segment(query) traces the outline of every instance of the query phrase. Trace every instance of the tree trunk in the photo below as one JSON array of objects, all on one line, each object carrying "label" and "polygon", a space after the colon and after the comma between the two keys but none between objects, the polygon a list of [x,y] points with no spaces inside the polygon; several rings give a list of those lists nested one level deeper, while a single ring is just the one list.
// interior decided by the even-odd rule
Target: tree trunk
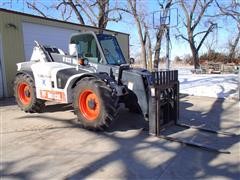
[{"label": "tree trunk", "polygon": [[[165,19],[162,23],[158,29],[158,31],[156,35],[156,43],[155,47],[154,62],[154,69],[158,69],[158,67],[160,59],[161,44],[163,36],[164,36],[166,28],[167,28],[167,23],[169,23],[165,21],[168,19]],[[170,7],[172,6],[172,0],[166,0],[168,1],[163,1],[162,5],[159,0],[159,5],[163,6],[162,7],[162,11],[161,15],[162,17],[166,17],[171,16],[167,14],[169,14]],[[165,2],[165,6],[164,4]]]},{"label": "tree trunk", "polygon": [[141,46],[142,50],[142,55],[143,63],[145,64],[143,64],[145,69],[147,69],[147,64],[146,51],[145,45],[142,44]]},{"label": "tree trunk", "polygon": [[[210,26],[208,26],[208,29],[200,32],[194,33],[194,31],[200,23],[206,12],[208,7],[210,7],[210,6],[213,1],[214,0],[207,0],[203,1],[195,0],[190,2],[190,1],[181,0],[180,3],[184,13],[186,21],[183,25],[187,28],[187,32],[188,38],[181,34],[180,37],[181,37],[188,42],[192,53],[192,56],[195,70],[200,68],[199,59],[199,55],[198,53],[203,43],[209,34],[213,29],[216,25],[216,23],[214,23],[209,20],[208,21],[210,22]],[[198,45],[195,44],[196,36],[200,35],[201,34],[203,35]],[[198,12],[198,13],[195,12],[199,11]],[[190,5],[193,4],[192,6]]]},{"label": "tree trunk", "polygon": [[198,52],[195,46],[190,45],[191,50],[192,54],[193,61],[194,65],[194,69],[199,69],[200,67],[199,61],[199,57]]},{"label": "tree trunk", "polygon": [[146,42],[145,46],[147,46],[147,53],[148,61],[147,66],[149,71],[150,70],[151,72],[152,68],[152,47],[151,40],[149,32],[149,29],[147,25],[146,24],[145,22],[144,24],[145,36],[145,40]]},{"label": "tree trunk", "polygon": [[155,47],[154,62],[154,69],[158,69],[159,62],[160,60],[159,61],[160,57],[161,45],[162,38],[164,34],[165,31],[165,27],[163,26],[161,26],[157,34],[156,44]]},{"label": "tree trunk", "polygon": [[161,40],[159,39],[157,39],[155,48],[154,59],[154,69],[158,69],[159,61],[161,46]]},{"label": "tree trunk", "polygon": [[108,12],[107,14],[106,11],[107,7],[108,9],[109,4],[109,0],[100,0],[102,1],[98,1],[99,14],[98,16],[99,18],[98,23],[98,27],[102,29],[105,29],[107,25]]},{"label": "tree trunk", "polygon": [[230,46],[229,58],[231,62],[235,57],[236,55],[236,48],[239,42],[240,38],[240,24],[238,28],[238,33],[234,41]]},{"label": "tree trunk", "polygon": [[152,51],[151,46],[151,42],[149,39],[148,50],[148,69],[151,70],[152,70]]},{"label": "tree trunk", "polygon": [[197,46],[196,48],[195,42],[193,36],[193,30],[192,32],[191,28],[188,27],[188,36],[189,42],[188,40],[189,44],[192,54],[193,61],[194,67],[194,69],[199,69],[200,67],[199,60],[199,56]]},{"label": "tree trunk", "polygon": [[139,21],[138,17],[135,16],[134,19],[135,17],[135,23],[136,21],[138,33],[141,45],[141,58],[143,62],[144,68],[147,69],[147,65],[146,52],[145,42],[143,38],[142,32],[142,28],[140,23],[140,19]]},{"label": "tree trunk", "polygon": [[137,26],[137,29],[140,42],[141,46],[141,61],[143,61],[144,68],[147,69],[147,65],[146,50],[146,41],[144,37],[143,38],[143,33],[141,21],[140,16],[138,13],[137,9],[136,0],[128,0],[128,4],[129,4],[131,10],[131,14],[133,15],[135,22]]}]

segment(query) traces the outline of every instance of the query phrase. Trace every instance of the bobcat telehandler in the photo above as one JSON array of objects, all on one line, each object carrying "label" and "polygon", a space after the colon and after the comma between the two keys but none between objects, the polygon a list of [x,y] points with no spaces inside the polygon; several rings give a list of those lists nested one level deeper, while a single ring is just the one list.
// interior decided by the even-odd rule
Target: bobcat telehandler
[{"label": "bobcat telehandler", "polygon": [[[17,72],[14,84],[14,94],[18,105],[23,111],[31,113],[37,112],[41,112],[44,108],[46,101],[52,101],[60,103],[72,103],[74,108],[75,113],[82,126],[88,129],[98,129],[102,130],[107,127],[117,116],[119,109],[119,103],[124,103],[127,108],[132,112],[139,113],[143,115],[145,119],[149,121],[149,133],[171,141],[176,141],[187,145],[204,148],[210,150],[220,152],[225,152],[211,147],[207,147],[200,144],[195,144],[171,137],[161,135],[160,130],[172,124],[189,128],[194,128],[189,126],[177,123],[179,115],[179,91],[178,72],[175,70],[158,71],[150,72],[145,69],[137,68],[132,68],[126,61],[115,36],[101,33],[97,34],[93,32],[84,32],[73,35],[70,39],[69,48],[69,54],[67,55],[60,49],[42,45],[36,42],[30,61],[17,64]],[[204,131],[218,133],[212,130],[200,129]],[[227,135],[232,135],[222,132],[217,132]],[[130,59],[131,64],[134,59]]]}]

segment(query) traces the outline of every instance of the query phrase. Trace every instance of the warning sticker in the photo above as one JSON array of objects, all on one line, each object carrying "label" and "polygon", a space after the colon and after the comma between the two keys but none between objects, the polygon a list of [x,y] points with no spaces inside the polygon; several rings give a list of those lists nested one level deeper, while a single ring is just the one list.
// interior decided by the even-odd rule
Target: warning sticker
[{"label": "warning sticker", "polygon": [[51,100],[53,100],[59,102],[65,102],[65,97],[64,92],[54,91],[44,90],[40,90],[40,95],[42,99]]}]

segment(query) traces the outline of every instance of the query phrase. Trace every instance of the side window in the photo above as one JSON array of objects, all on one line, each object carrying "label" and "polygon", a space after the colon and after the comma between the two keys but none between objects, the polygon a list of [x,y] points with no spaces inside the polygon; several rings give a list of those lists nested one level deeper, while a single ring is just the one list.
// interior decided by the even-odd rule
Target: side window
[{"label": "side window", "polygon": [[84,35],[79,35],[72,38],[72,42],[77,44],[79,57],[87,58],[89,61],[90,62],[99,63],[101,62],[101,58],[100,53],[98,49],[97,44],[95,39],[92,35],[88,34]]}]

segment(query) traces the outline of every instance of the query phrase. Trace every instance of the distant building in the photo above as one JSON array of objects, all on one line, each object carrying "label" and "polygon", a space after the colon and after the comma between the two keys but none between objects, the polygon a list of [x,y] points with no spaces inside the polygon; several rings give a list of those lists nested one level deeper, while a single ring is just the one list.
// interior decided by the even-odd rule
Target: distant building
[{"label": "distant building", "polygon": [[[86,26],[62,21],[28,14],[12,11],[0,8],[0,97],[8,97],[13,95],[12,84],[15,76],[16,70],[16,63],[24,61],[28,61],[30,59],[34,44],[34,40],[36,40],[43,44],[55,46],[67,52],[68,52],[68,46],[70,35],[77,32],[82,31],[93,31],[97,32],[100,29],[90,26]],[[126,59],[130,58],[129,57],[129,34],[108,30],[104,30],[104,33],[115,34]]]}]

